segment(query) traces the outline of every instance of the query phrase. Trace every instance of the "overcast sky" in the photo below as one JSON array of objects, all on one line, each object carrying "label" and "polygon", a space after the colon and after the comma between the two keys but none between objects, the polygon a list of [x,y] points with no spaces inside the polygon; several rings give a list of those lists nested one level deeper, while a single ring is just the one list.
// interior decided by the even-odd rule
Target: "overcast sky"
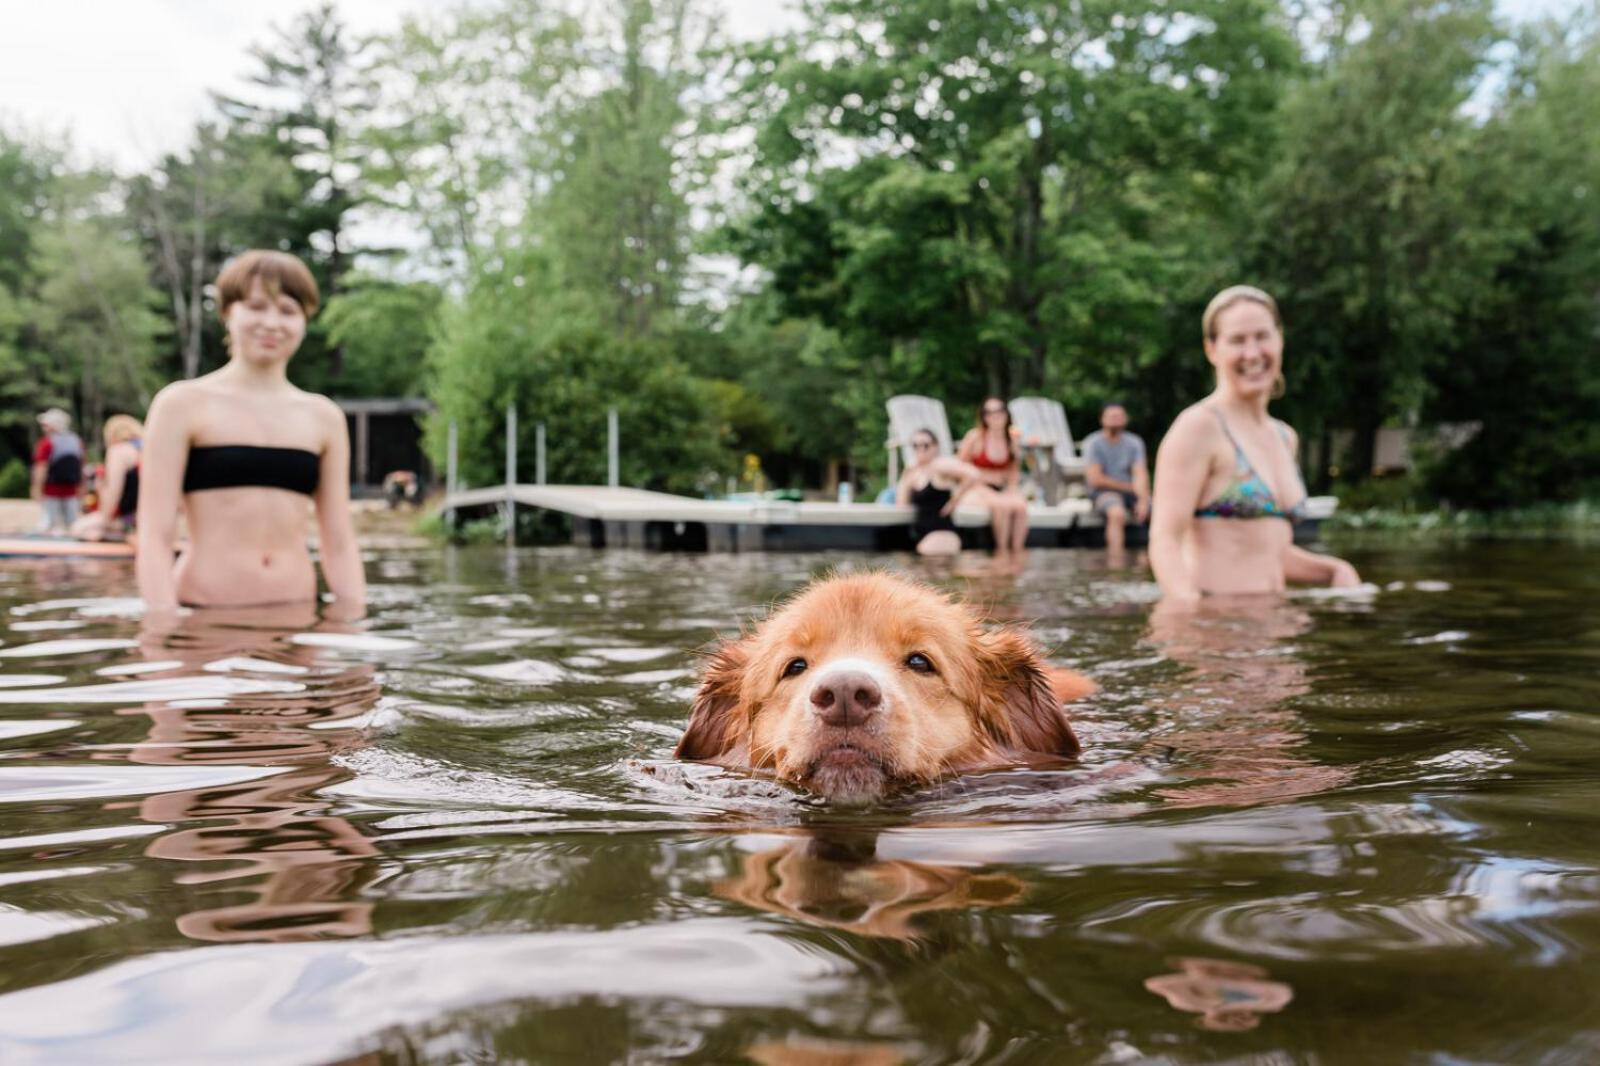
[{"label": "overcast sky", "polygon": [[[125,172],[144,168],[165,151],[181,148],[194,121],[209,110],[208,89],[234,90],[251,64],[245,53],[251,44],[271,38],[272,27],[289,24],[315,0],[0,0],[0,123],[55,135],[69,133],[80,153],[110,161]],[[459,0],[338,0],[338,8],[349,27],[361,33],[389,29],[407,12],[443,11],[459,5]],[[794,21],[787,0],[725,0],[725,26],[735,37],[754,37]],[[1499,0],[1502,11],[1519,18],[1573,11],[1580,0]]]}]

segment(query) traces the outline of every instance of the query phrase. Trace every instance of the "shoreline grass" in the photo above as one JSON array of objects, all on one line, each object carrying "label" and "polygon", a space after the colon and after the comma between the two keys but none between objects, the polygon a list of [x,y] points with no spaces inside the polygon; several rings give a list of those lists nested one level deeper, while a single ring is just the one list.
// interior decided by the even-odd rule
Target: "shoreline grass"
[{"label": "shoreline grass", "polygon": [[1375,536],[1405,539],[1498,539],[1551,538],[1600,541],[1600,501],[1587,500],[1561,503],[1550,503],[1493,511],[1440,507],[1429,509],[1378,507],[1338,511],[1323,523],[1323,535],[1344,540],[1353,536]]}]

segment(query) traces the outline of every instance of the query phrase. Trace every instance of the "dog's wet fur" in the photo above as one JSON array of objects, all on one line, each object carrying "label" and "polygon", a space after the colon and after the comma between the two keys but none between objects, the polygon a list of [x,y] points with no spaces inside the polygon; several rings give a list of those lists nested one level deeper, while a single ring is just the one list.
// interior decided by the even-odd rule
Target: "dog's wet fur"
[{"label": "dog's wet fur", "polygon": [[766,773],[837,803],[859,805],[961,774],[1006,767],[1054,765],[1074,758],[1081,749],[1062,705],[1093,692],[1094,684],[1076,673],[1047,665],[1032,640],[1019,628],[986,629],[975,613],[935,589],[894,574],[874,572],[830,577],[811,584],[745,635],[722,642],[712,654],[675,756]]}]

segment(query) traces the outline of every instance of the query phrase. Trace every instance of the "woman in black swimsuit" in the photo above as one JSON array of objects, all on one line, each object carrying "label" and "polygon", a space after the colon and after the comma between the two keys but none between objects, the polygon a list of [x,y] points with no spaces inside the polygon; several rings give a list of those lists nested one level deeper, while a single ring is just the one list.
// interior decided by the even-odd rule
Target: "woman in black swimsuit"
[{"label": "woman in black swimsuit", "polygon": [[[322,572],[333,598],[330,616],[356,618],[364,609],[365,583],[349,512],[349,443],[343,412],[327,398],[298,389],[287,380],[287,366],[320,302],[313,276],[296,257],[273,251],[251,251],[228,263],[216,282],[221,316],[226,328],[231,361],[213,374],[167,386],[156,397],[149,411],[138,512],[137,578],[149,616],[171,613],[180,605],[235,607],[316,599],[318,582],[305,539],[309,508],[315,504]],[[186,514],[190,545],[174,564],[179,506]]]},{"label": "woman in black swimsuit", "polygon": [[904,473],[897,487],[896,504],[913,507],[912,532],[918,554],[926,555],[947,555],[959,552],[961,544],[952,516],[957,503],[965,494],[981,484],[981,471],[971,464],[939,455],[937,438],[930,430],[915,431],[911,438],[914,460]]},{"label": "woman in black swimsuit", "polygon": [[131,539],[139,486],[139,467],[142,451],[143,426],[135,417],[125,414],[114,414],[107,419],[103,427],[104,455],[104,473],[97,486],[98,508],[79,519],[72,528],[72,535],[77,539],[89,541]]}]

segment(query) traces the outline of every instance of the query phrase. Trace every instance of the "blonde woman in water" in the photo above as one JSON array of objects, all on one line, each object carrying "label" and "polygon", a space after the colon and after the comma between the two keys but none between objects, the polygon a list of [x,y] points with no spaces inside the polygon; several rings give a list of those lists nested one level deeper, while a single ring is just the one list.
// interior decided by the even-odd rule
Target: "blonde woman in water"
[{"label": "blonde woman in water", "polygon": [[1281,593],[1288,582],[1351,587],[1361,579],[1345,560],[1304,550],[1293,544],[1293,525],[1303,514],[1307,493],[1297,465],[1298,438],[1292,428],[1268,414],[1268,404],[1281,384],[1284,346],[1281,316],[1271,296],[1255,287],[1235,286],[1215,295],[1201,318],[1205,352],[1216,373],[1216,390],[1180,414],[1159,446],[1155,467],[1149,554],[1164,599],[1177,603],[1196,601],[1203,595]]}]

